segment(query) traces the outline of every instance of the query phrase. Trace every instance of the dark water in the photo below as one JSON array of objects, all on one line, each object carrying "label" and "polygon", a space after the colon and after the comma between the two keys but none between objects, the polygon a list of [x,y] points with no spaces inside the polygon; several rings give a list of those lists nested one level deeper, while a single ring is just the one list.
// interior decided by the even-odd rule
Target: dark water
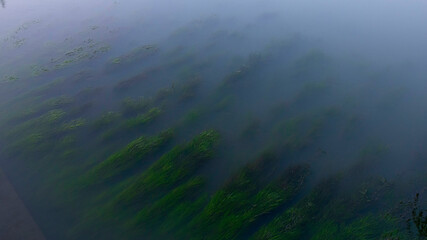
[{"label": "dark water", "polygon": [[205,1],[41,1],[35,2],[4,0],[0,12],[0,143],[1,165],[47,238],[54,239],[410,239],[422,237],[426,228],[417,224],[411,210],[421,212],[426,203],[426,188],[427,86],[427,3],[423,1]]}]

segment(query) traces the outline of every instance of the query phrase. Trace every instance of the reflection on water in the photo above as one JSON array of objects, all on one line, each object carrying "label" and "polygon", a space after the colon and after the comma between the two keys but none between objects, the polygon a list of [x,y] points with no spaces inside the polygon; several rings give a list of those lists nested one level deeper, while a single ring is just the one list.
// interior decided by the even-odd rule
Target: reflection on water
[{"label": "reflection on water", "polygon": [[5,0],[0,0],[2,7],[5,8]]}]

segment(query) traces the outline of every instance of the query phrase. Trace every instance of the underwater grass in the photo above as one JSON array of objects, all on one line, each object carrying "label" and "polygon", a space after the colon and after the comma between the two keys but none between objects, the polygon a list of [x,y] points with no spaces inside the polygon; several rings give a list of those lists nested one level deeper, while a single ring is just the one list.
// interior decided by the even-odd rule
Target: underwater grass
[{"label": "underwater grass", "polygon": [[30,156],[31,154],[38,153],[42,153],[46,151],[51,147],[55,146],[55,140],[60,134],[73,129],[73,125],[75,127],[82,126],[83,120],[79,123],[75,122],[64,123],[61,127],[60,123],[66,118],[66,112],[56,109],[48,112],[38,117],[22,123],[7,130],[1,138],[7,139],[7,144],[5,147],[5,152],[10,155]]},{"label": "underwater grass", "polygon": [[145,113],[134,118],[130,119],[125,122],[125,126],[130,129],[136,127],[146,124],[152,121],[163,112],[158,108],[154,107],[155,108],[152,108]]},{"label": "underwater grass", "polygon": [[142,98],[135,98],[137,99],[130,98],[126,98],[122,101],[121,106],[121,111],[123,114],[124,115],[129,116],[133,116],[145,111],[149,106],[150,102],[148,99]]},{"label": "underwater grass", "polygon": [[128,132],[144,126],[150,123],[162,113],[162,110],[156,107],[153,107],[145,113],[132,118],[128,119],[123,122],[118,126],[110,129],[103,133],[101,137],[102,140],[106,141],[114,139],[116,137],[124,132]]},{"label": "underwater grass", "polygon": [[122,191],[114,200],[113,206],[119,207],[137,205],[148,200],[165,191],[169,190],[188,177],[195,173],[196,170],[204,163],[213,156],[215,147],[219,139],[219,134],[213,130],[209,130],[201,133],[188,143],[179,145],[175,147],[170,151],[164,155],[152,165],[146,171],[140,175],[134,183]]},{"label": "underwater grass", "polygon": [[102,162],[96,166],[89,172],[88,177],[92,184],[106,181],[115,177],[132,168],[136,164],[141,161],[147,156],[156,152],[163,146],[171,140],[174,134],[172,129],[170,129],[162,132],[158,135],[150,137],[143,136],[129,143],[126,147],[110,156],[110,157]]},{"label": "underwater grass", "polygon": [[196,177],[177,187],[171,191],[152,205],[141,210],[130,225],[130,227],[134,229],[136,228],[138,232],[144,232],[147,234],[155,234],[166,237],[168,234],[175,233],[179,235],[180,229],[187,224],[196,213],[202,210],[207,201],[207,195],[203,193],[205,185],[205,180],[201,177]]},{"label": "underwater grass", "polygon": [[394,230],[398,228],[396,219],[381,215],[376,215],[368,214],[368,215],[356,219],[348,223],[337,223],[332,220],[323,221],[314,228],[315,232],[309,240],[347,240],[351,239],[360,240],[396,239],[403,240],[407,239],[404,235]]},{"label": "underwater grass", "polygon": [[282,214],[274,218],[271,222],[264,226],[257,232],[253,235],[251,239],[258,240],[276,239],[281,240],[301,239],[304,234],[306,225],[314,221],[316,216],[321,212],[322,206],[331,199],[337,190],[338,179],[334,177],[322,182],[313,189],[310,194],[300,201],[294,206],[287,210]]},{"label": "underwater grass", "polygon": [[114,72],[126,67],[130,64],[134,64],[143,60],[147,60],[150,57],[155,55],[159,52],[159,48],[157,46],[153,45],[144,45],[133,49],[129,52],[123,55],[115,57],[112,59],[107,63],[105,68],[108,73]]},{"label": "underwater grass", "polygon": [[105,129],[115,123],[119,121],[121,115],[118,113],[110,111],[101,115],[101,116],[94,120],[92,124],[91,124],[93,129],[96,131],[104,130]]},{"label": "underwater grass", "polygon": [[191,225],[192,231],[195,235],[190,237],[196,239],[235,239],[254,222],[262,216],[269,213],[280,206],[291,200],[298,193],[305,181],[308,171],[308,167],[303,165],[293,166],[285,170],[277,180],[269,181],[263,178],[274,170],[278,161],[268,154],[265,154],[254,163],[250,164],[238,173],[221,189],[214,194],[209,203],[200,215],[195,218]]}]

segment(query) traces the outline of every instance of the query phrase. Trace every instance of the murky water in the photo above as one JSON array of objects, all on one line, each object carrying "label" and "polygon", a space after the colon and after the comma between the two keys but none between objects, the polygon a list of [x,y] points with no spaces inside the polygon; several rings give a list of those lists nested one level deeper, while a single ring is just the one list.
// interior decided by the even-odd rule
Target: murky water
[{"label": "murky water", "polygon": [[[47,239],[400,239],[412,239],[426,229],[413,223],[408,230],[405,220],[416,223],[410,211],[426,204],[426,163],[427,77],[427,1],[337,1],[275,1],[117,1],[43,1],[2,0],[0,11],[0,143],[1,165]],[[417,192],[421,197],[414,201]]]}]

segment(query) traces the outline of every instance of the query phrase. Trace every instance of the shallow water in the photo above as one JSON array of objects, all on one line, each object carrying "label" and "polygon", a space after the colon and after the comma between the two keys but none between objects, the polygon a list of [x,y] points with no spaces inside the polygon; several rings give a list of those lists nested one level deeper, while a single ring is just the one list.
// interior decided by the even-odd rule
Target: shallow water
[{"label": "shallow water", "polygon": [[426,205],[426,145],[427,33],[427,1],[340,1],[336,0],[318,1],[159,1],[44,1],[3,0],[0,12],[0,143],[1,165],[47,239],[272,239],[380,239],[410,239],[423,234],[413,223],[408,229],[405,223],[415,205],[398,203],[412,200],[420,192],[419,205]]}]

